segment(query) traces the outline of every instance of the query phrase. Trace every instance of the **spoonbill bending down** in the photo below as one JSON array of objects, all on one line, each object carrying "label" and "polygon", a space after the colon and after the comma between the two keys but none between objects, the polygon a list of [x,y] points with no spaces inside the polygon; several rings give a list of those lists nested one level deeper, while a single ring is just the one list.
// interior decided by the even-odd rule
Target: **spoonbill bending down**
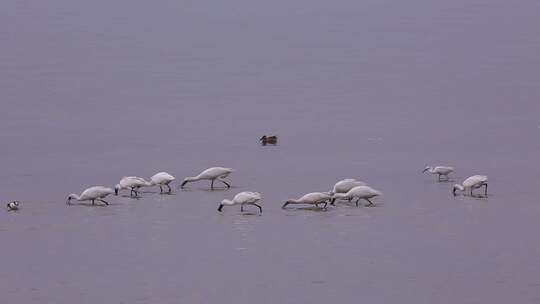
[{"label": "spoonbill bending down", "polygon": [[226,206],[240,205],[241,211],[242,213],[244,205],[251,205],[255,206],[259,208],[261,215],[262,213],[262,207],[256,203],[263,198],[262,197],[260,193],[256,192],[240,192],[234,196],[233,200],[223,199],[218,208],[218,211],[221,212],[223,207]]},{"label": "spoonbill bending down", "polygon": [[[330,194],[333,195],[337,193],[346,193],[353,188],[359,186],[364,186],[367,184],[365,183],[352,178],[348,178],[350,179],[344,179],[340,181],[335,184],[332,191],[330,191]],[[333,206],[335,199],[336,198],[332,198],[331,203]],[[353,198],[349,198],[349,203],[350,201]]]},{"label": "spoonbill bending down", "polygon": [[66,204],[71,204],[71,200],[74,199],[78,201],[92,201],[93,206],[96,201],[102,201],[105,205],[109,205],[109,203],[102,199],[115,192],[113,189],[107,187],[99,186],[95,186],[87,189],[82,192],[80,196],[76,194],[70,194],[67,199]]},{"label": "spoonbill bending down", "polygon": [[187,183],[202,180],[211,180],[211,189],[214,190],[214,181],[218,180],[223,183],[230,189],[230,184],[223,180],[225,178],[234,170],[230,168],[218,167],[213,167],[205,170],[198,175],[193,177],[186,177],[180,187],[183,188]]},{"label": "spoonbill bending down", "polygon": [[19,201],[15,201],[8,203],[7,206],[8,211],[15,211],[19,209],[20,203]]},{"label": "spoonbill bending down", "polygon": [[353,188],[346,193],[337,193],[333,195],[333,199],[339,198],[344,199],[348,199],[357,198],[356,202],[355,202],[357,207],[359,202],[363,198],[364,199],[369,202],[369,206],[374,206],[370,199],[375,197],[378,196],[382,195],[382,193],[368,186],[358,186]]},{"label": "spoonbill bending down", "polygon": [[422,171],[423,173],[428,172],[432,174],[436,174],[438,175],[438,179],[439,183],[441,180],[441,176],[445,176],[445,180],[449,180],[449,176],[448,175],[453,172],[454,172],[454,168],[453,167],[443,166],[438,166],[434,167],[430,166],[428,166]]},{"label": "spoonbill bending down", "polygon": [[130,176],[128,177],[123,177],[120,181],[115,187],[115,195],[118,195],[119,191],[122,190],[127,189],[125,190],[130,189],[130,196],[133,196],[134,193],[136,198],[139,195],[138,190],[142,187],[148,186],[152,186],[152,184],[144,179],[144,178],[134,176]]},{"label": "spoonbill bending down", "polygon": [[456,183],[453,187],[452,193],[456,196],[456,191],[459,190],[463,192],[469,189],[470,189],[470,194],[472,197],[473,193],[473,189],[477,189],[482,187],[483,185],[485,188],[484,195],[487,196],[488,181],[488,177],[483,175],[475,175],[468,178],[463,181],[462,185]]},{"label": "spoonbill bending down", "polygon": [[282,208],[285,208],[287,205],[292,204],[308,204],[315,205],[317,208],[319,204],[325,203],[324,204],[323,208],[326,208],[328,202],[331,198],[332,197],[330,193],[318,192],[314,192],[312,193],[305,194],[305,195],[298,199],[291,199],[286,201]]},{"label": "spoonbill bending down", "polygon": [[149,182],[153,185],[159,185],[160,189],[160,193],[163,193],[163,189],[162,185],[167,187],[169,191],[168,190],[169,195],[172,191],[171,187],[169,185],[171,182],[175,180],[175,177],[170,174],[166,172],[159,172],[151,177]]}]

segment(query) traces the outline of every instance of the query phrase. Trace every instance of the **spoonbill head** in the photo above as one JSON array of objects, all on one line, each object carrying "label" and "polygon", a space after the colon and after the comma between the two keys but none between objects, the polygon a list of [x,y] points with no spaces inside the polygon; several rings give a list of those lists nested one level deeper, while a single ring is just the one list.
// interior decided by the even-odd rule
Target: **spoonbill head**
[{"label": "spoonbill head", "polygon": [[261,194],[257,192],[241,192],[237,194],[236,194],[232,200],[224,199],[220,204],[217,211],[222,212],[223,207],[226,206],[240,205],[241,209],[241,213],[243,210],[244,205],[251,205],[255,206],[259,208],[261,215],[262,213],[262,207],[256,203],[262,199],[262,198]]},{"label": "spoonbill head", "polygon": [[283,208],[284,208],[290,204],[309,204],[314,205],[318,207],[319,204],[324,204],[323,208],[326,208],[328,202],[332,197],[330,193],[326,192],[312,192],[314,193],[309,193],[297,199],[290,199],[286,201],[282,207]]},{"label": "spoonbill head", "polygon": [[453,167],[445,166],[439,166],[431,167],[433,166],[428,166],[421,172],[425,173],[426,172],[433,174],[437,174],[438,176],[438,181],[441,181],[441,176],[444,176],[446,180],[450,179],[448,175],[453,172],[454,172],[454,168]]},{"label": "spoonbill head", "polygon": [[14,211],[19,210],[20,202],[18,201],[15,201],[8,203],[7,206],[8,211]]},{"label": "spoonbill head", "polygon": [[488,181],[488,177],[484,175],[474,175],[464,180],[462,184],[455,184],[453,187],[452,192],[455,197],[458,190],[465,193],[466,189],[470,191],[470,195],[473,196],[473,190],[478,188],[485,187],[484,191],[484,195],[487,196]]},{"label": "spoonbill head", "polygon": [[74,194],[70,194],[67,198],[66,204],[71,204],[71,200],[84,201],[92,201],[93,206],[96,201],[102,201],[105,205],[109,205],[109,203],[102,199],[115,192],[113,189],[107,187],[99,186],[95,186],[87,189],[82,192],[81,195]]},{"label": "spoonbill head", "polygon": [[171,187],[168,185],[175,180],[174,176],[166,172],[159,172],[151,177],[149,182],[153,185],[159,185],[160,189],[160,193],[163,193],[163,186],[165,186],[169,189],[168,193],[171,193],[172,191]]},{"label": "spoonbill head", "polygon": [[183,188],[187,183],[202,180],[211,180],[211,189],[214,189],[214,181],[217,180],[226,185],[227,188],[230,188],[230,184],[224,180],[222,180],[235,170],[231,168],[219,167],[213,167],[205,170],[196,176],[190,177],[185,178],[183,182],[180,187]]},{"label": "spoonbill head", "polygon": [[346,193],[337,193],[333,195],[333,199],[339,198],[342,199],[351,199],[356,198],[356,206],[358,206],[359,200],[363,199],[370,203],[368,206],[375,206],[370,199],[383,195],[380,191],[374,189],[368,186],[358,186],[353,188]]},{"label": "spoonbill head", "polygon": [[123,177],[120,181],[115,187],[115,195],[118,195],[120,190],[130,190],[130,196],[136,195],[133,196],[138,196],[138,190],[142,187],[152,186],[152,183],[151,183],[147,181],[143,178],[135,176],[130,176],[128,177]]}]

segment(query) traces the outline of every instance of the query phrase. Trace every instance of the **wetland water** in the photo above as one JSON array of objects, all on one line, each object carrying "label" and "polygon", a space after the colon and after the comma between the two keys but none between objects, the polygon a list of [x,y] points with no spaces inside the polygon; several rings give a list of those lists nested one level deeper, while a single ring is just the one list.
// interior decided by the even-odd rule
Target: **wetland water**
[{"label": "wetland water", "polygon": [[[441,2],[381,0],[293,1],[77,1],[57,0],[36,2],[8,0],[0,1],[0,201],[21,200],[20,212],[0,212],[0,303],[392,303],[540,303],[540,263],[538,183],[540,68],[540,5],[537,1],[463,0]],[[237,169],[230,177],[234,189],[207,191],[208,183],[195,183],[171,195],[143,192],[143,198],[109,197],[110,207],[65,206],[66,195],[93,185],[114,186],[123,175],[150,176],[159,171],[169,171],[180,180],[216,164]],[[313,191],[328,191],[337,180],[353,176],[384,192],[373,209],[342,204],[324,211],[308,209],[279,209],[285,200]],[[427,165],[455,165],[454,182],[478,173],[490,176],[490,198],[480,199],[450,195],[452,183],[435,183],[435,177],[420,172]],[[263,215],[240,214],[238,206],[217,213],[218,202],[240,191],[260,191],[263,195]],[[279,145],[262,147],[256,141],[264,134],[279,134]]]}]

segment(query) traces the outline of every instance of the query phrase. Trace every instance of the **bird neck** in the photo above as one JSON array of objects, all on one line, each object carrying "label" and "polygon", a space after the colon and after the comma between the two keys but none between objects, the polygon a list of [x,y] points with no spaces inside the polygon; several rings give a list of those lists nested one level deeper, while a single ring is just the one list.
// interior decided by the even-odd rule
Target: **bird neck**
[{"label": "bird neck", "polygon": [[223,199],[225,200],[222,200],[221,204],[224,205],[234,205],[234,201],[227,199]]},{"label": "bird neck", "polygon": [[80,201],[80,196],[76,194],[73,193],[68,196],[68,197],[72,199],[74,199]]},{"label": "bird neck", "polygon": [[459,191],[464,191],[465,189],[465,187],[463,185],[457,184],[455,186],[454,184],[454,189],[461,190]]}]

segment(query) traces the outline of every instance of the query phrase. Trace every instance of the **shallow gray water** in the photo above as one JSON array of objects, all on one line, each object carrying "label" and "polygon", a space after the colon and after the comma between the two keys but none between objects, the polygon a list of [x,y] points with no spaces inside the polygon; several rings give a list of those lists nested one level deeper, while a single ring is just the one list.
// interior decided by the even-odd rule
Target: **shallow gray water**
[{"label": "shallow gray water", "polygon": [[[25,1],[5,0],[0,2],[0,201],[22,200],[20,212],[0,212],[0,302],[5,303],[398,303],[540,303],[540,262],[538,185],[540,44],[539,2],[531,0],[515,2],[496,0],[419,1],[376,0],[183,1]],[[93,185],[114,185],[124,175],[147,176],[164,169],[181,179],[212,165],[234,167],[233,190],[208,192],[206,183],[194,184],[169,196],[144,192],[144,198],[110,197],[111,207],[65,206],[66,195]],[[312,191],[325,191],[343,177],[358,177],[384,192],[374,208],[340,205],[325,212],[307,209],[280,210],[280,205],[287,199]],[[434,183],[434,177],[419,173],[426,164],[449,164],[458,168],[453,180],[460,181],[473,173],[490,176],[490,198],[480,199],[450,195],[451,183]],[[216,212],[218,202],[244,190],[260,191],[264,196],[264,215],[240,214],[238,208],[226,208],[222,215]],[[277,147],[259,147],[257,140],[264,133],[281,136]]]}]

